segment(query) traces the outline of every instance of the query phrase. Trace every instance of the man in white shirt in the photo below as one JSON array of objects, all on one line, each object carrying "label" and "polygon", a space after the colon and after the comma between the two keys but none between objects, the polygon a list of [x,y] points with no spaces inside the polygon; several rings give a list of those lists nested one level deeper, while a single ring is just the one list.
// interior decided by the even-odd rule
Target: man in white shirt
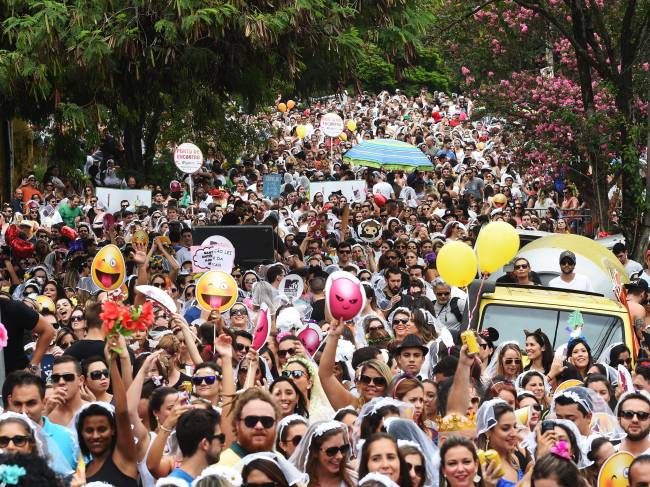
[{"label": "man in white shirt", "polygon": [[373,171],[373,177],[376,182],[373,186],[372,191],[373,194],[380,194],[384,196],[388,200],[395,200],[395,196],[393,188],[390,184],[386,182],[382,176],[378,171]]},{"label": "man in white shirt", "polygon": [[626,247],[624,243],[618,242],[613,247],[612,251],[624,267],[630,278],[634,274],[639,273],[643,271],[643,268],[641,264],[633,260],[629,259]]},{"label": "man in white shirt", "polygon": [[625,393],[619,401],[615,411],[620,425],[627,435],[620,444],[619,451],[626,451],[636,456],[650,453],[650,440],[648,435],[650,434],[650,395],[644,391]]},{"label": "man in white shirt", "polygon": [[574,272],[576,264],[576,257],[573,252],[566,250],[561,253],[559,261],[561,272],[560,276],[553,279],[548,283],[550,287],[575,290],[589,292],[593,291],[592,290],[590,283],[586,276]]}]

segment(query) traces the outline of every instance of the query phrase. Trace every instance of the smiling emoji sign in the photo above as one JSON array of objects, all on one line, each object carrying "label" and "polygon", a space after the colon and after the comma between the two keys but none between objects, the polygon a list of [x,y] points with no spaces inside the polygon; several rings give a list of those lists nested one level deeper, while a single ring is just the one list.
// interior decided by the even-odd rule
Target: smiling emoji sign
[{"label": "smiling emoji sign", "polygon": [[212,270],[203,274],[197,283],[195,293],[199,305],[203,310],[210,311],[216,310],[222,313],[230,309],[234,304],[238,296],[238,287],[233,277],[229,274],[222,271]]},{"label": "smiling emoji sign", "polygon": [[629,467],[634,459],[634,456],[627,452],[618,452],[607,459],[602,466],[599,472],[597,482],[597,487],[629,487]]},{"label": "smiling emoji sign", "polygon": [[122,284],[125,278],[125,263],[121,252],[116,245],[111,244],[101,248],[94,258],[91,267],[91,276],[93,281],[97,286],[106,291],[112,291],[119,288]]}]

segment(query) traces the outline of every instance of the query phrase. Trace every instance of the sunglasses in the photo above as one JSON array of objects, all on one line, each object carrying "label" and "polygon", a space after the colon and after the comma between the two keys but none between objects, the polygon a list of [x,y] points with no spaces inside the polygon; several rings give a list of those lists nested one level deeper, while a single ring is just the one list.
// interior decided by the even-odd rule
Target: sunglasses
[{"label": "sunglasses", "polygon": [[84,316],[82,315],[72,315],[70,319],[71,322],[79,321],[83,321],[84,320]]},{"label": "sunglasses", "polygon": [[72,382],[76,379],[76,374],[72,373],[56,374],[54,373],[50,375],[52,383],[58,383],[62,379],[66,382]]},{"label": "sunglasses", "polygon": [[369,327],[368,329],[368,332],[372,332],[384,330],[384,327],[382,326],[377,326],[373,327]]},{"label": "sunglasses", "polygon": [[528,267],[528,265],[526,264],[522,264],[520,265],[515,265],[514,268],[516,270],[523,269],[527,269]]},{"label": "sunglasses", "polygon": [[408,462],[406,462],[406,466],[407,466],[409,471],[414,471],[417,476],[421,477],[423,476],[425,471],[423,465],[413,465]]},{"label": "sunglasses", "polygon": [[232,277],[238,279],[242,277],[242,274],[232,274]]},{"label": "sunglasses", "polygon": [[358,377],[358,381],[366,385],[373,385],[377,386],[384,387],[388,384],[385,378],[380,376],[376,377],[372,377],[362,374]]},{"label": "sunglasses", "polygon": [[212,440],[216,439],[222,444],[224,444],[226,439],[226,437],[224,433],[219,433],[221,434],[213,435],[210,437],[208,437],[208,440]]},{"label": "sunglasses", "polygon": [[264,429],[268,429],[272,427],[275,423],[275,418],[268,416],[257,416],[251,415],[246,417],[242,419],[246,427],[251,428],[255,428],[259,422]]},{"label": "sunglasses", "polygon": [[242,352],[240,351],[249,352],[247,351],[251,348],[250,347],[249,345],[245,345],[240,343],[236,343],[235,346],[236,350]]},{"label": "sunglasses", "polygon": [[100,380],[104,377],[109,378],[109,373],[108,369],[103,369],[105,370],[99,370],[90,372],[89,375],[92,380]]},{"label": "sunglasses", "polygon": [[155,287],[162,289],[165,287],[164,283],[153,283],[152,285]]},{"label": "sunglasses", "polygon": [[237,308],[239,309],[231,310],[230,315],[233,316],[242,316],[247,314],[245,310],[242,308]]},{"label": "sunglasses", "polygon": [[517,365],[521,364],[521,359],[511,358],[509,358],[504,360],[504,363],[507,365],[517,364]]},{"label": "sunglasses", "polygon": [[290,370],[286,370],[281,374],[285,377],[287,377],[297,379],[304,377],[307,374],[303,371],[299,370],[288,371]]},{"label": "sunglasses", "polygon": [[564,260],[560,262],[560,265],[575,265],[573,261],[569,260]]},{"label": "sunglasses", "polygon": [[351,252],[351,250],[338,250],[338,253],[341,254],[350,254]]},{"label": "sunglasses", "polygon": [[291,443],[295,446],[293,447],[297,447],[303,437],[302,435],[297,435],[290,439],[287,439],[287,443]]},{"label": "sunglasses", "polygon": [[629,420],[631,420],[634,418],[635,414],[641,422],[647,420],[650,416],[650,412],[635,411],[629,410],[623,410],[619,412],[619,417]]},{"label": "sunglasses", "polygon": [[191,379],[192,383],[196,386],[198,386],[204,383],[207,385],[212,385],[214,384],[216,380],[220,380],[220,377],[216,375],[210,375],[206,376],[196,376]]},{"label": "sunglasses", "polygon": [[449,296],[450,294],[450,292],[435,292],[435,295],[438,296]]},{"label": "sunglasses", "polygon": [[344,444],[346,445],[338,446],[340,447],[334,446],[325,449],[321,449],[328,457],[332,457],[336,456],[339,452],[344,456],[348,453],[350,449],[350,445],[348,444]]},{"label": "sunglasses", "polygon": [[404,325],[408,324],[409,320],[410,319],[395,319],[391,322],[393,326]]},{"label": "sunglasses", "polygon": [[0,436],[0,448],[6,448],[11,441],[16,447],[24,447],[27,443],[31,443],[34,439],[30,436],[22,435],[17,435],[12,437],[6,436]]},{"label": "sunglasses", "polygon": [[292,356],[296,354],[297,352],[296,348],[288,348],[290,349],[282,350],[278,350],[278,356],[283,358],[287,356]]}]

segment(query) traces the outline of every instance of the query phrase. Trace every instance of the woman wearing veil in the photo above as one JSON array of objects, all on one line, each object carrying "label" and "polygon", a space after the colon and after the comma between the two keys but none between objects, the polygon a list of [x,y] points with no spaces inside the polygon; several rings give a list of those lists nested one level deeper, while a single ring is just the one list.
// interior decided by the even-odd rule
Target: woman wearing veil
[{"label": "woman wearing veil", "polygon": [[349,465],[350,457],[350,443],[347,426],[339,421],[320,421],[312,424],[289,460],[298,470],[305,472],[309,475],[309,487],[354,487],[357,482],[357,474]]},{"label": "woman wearing veil", "polygon": [[398,440],[398,444],[401,448],[410,445],[414,446],[422,456],[425,473],[423,477],[423,483],[418,487],[438,487],[440,460],[439,449],[429,438],[412,420],[397,418],[388,418],[384,420],[387,433]]},{"label": "woman wearing veil", "polygon": [[272,452],[260,452],[244,456],[238,465],[241,470],[241,475],[244,485],[267,485],[271,484],[278,487],[304,486],[308,485],[310,480],[308,475],[300,471],[291,463],[279,454]]},{"label": "woman wearing veil", "polygon": [[315,421],[326,420],[334,417],[334,411],[321,385],[318,372],[318,366],[309,360],[301,357],[293,357],[287,361],[283,371],[283,375],[291,377],[296,385],[301,391],[307,400],[310,420]]}]

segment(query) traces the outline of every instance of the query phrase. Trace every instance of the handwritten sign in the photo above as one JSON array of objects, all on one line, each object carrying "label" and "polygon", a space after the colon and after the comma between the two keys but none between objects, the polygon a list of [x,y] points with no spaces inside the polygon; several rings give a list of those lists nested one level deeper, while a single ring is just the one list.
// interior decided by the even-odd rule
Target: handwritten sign
[{"label": "handwritten sign", "polygon": [[282,183],[280,174],[271,174],[263,176],[263,193],[264,197],[273,199],[274,198],[279,198],[281,191],[281,187]]},{"label": "handwritten sign", "polygon": [[335,113],[328,113],[321,118],[320,127],[321,131],[326,135],[330,137],[337,137],[343,132],[344,128],[344,124],[343,120],[340,116]]},{"label": "handwritten sign", "polygon": [[203,156],[201,150],[195,145],[191,143],[184,143],[179,145],[174,152],[174,163],[180,171],[191,174],[197,171],[202,166],[203,160]]},{"label": "handwritten sign", "polygon": [[203,272],[211,270],[220,270],[224,272],[231,273],[234,264],[235,254],[235,248],[230,241],[224,237],[220,236],[210,236],[199,246],[194,246],[190,247],[190,251],[192,258],[192,266],[194,272]]}]

